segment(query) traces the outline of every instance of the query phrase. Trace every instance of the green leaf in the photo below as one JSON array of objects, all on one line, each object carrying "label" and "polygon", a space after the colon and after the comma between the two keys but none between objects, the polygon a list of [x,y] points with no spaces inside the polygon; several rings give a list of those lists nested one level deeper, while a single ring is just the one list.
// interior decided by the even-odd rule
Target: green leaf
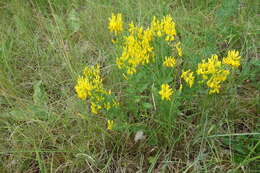
[{"label": "green leaf", "polygon": [[10,113],[5,113],[3,117],[1,118],[13,119],[11,120],[18,121],[28,121],[37,119],[46,120],[48,116],[48,110],[40,106],[34,105],[29,105],[28,107],[15,109],[9,112]]},{"label": "green leaf", "polygon": [[78,22],[80,22],[77,14],[75,10],[76,9],[72,9],[69,14],[67,19],[68,25],[69,23],[69,26],[73,33],[79,31],[80,27],[80,23]]},{"label": "green leaf", "polygon": [[34,89],[33,100],[35,104],[36,105],[43,106],[47,107],[48,97],[44,89],[43,90],[42,81],[37,82],[34,86]]},{"label": "green leaf", "polygon": [[153,107],[154,106],[150,103],[147,102],[143,103],[143,108],[146,109],[152,109]]},{"label": "green leaf", "polygon": [[157,160],[156,156],[152,157],[151,155],[149,158],[148,156],[148,161],[150,164],[154,164],[156,161]]}]

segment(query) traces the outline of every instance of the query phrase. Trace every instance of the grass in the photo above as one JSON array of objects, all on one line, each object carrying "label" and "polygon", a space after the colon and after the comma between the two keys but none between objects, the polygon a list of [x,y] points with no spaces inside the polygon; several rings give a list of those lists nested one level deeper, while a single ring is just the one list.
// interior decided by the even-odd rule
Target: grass
[{"label": "grass", "polygon": [[[0,169],[4,172],[159,172],[257,172],[260,168],[260,100],[259,93],[260,85],[259,80],[260,66],[257,35],[259,31],[259,19],[257,1],[227,0],[220,1],[216,0],[178,0],[174,1],[166,0],[123,0],[107,1],[73,0],[55,1],[31,0],[24,2],[17,0],[1,0],[0,5],[0,143]],[[177,31],[184,46],[184,53],[189,58],[185,66],[190,67],[200,61],[202,57],[208,57],[213,53],[224,54],[227,49],[236,49],[240,51],[242,56],[242,67],[239,75],[233,82],[235,86],[229,95],[221,95],[221,97],[202,97],[184,105],[180,116],[176,118],[176,125],[175,130],[171,132],[168,139],[162,139],[158,136],[154,137],[155,142],[151,143],[146,140],[134,143],[134,135],[130,130],[123,132],[110,132],[106,130],[105,121],[100,117],[94,117],[89,114],[84,103],[77,98],[74,89],[77,77],[85,66],[98,63],[102,64],[105,74],[111,74],[112,78],[106,78],[107,83],[112,87],[117,79],[117,74],[112,72],[110,64],[114,64],[114,51],[110,35],[107,28],[107,20],[113,11],[122,13],[126,21],[134,21],[144,25],[148,24],[153,15],[160,17],[171,13],[177,24]]]}]

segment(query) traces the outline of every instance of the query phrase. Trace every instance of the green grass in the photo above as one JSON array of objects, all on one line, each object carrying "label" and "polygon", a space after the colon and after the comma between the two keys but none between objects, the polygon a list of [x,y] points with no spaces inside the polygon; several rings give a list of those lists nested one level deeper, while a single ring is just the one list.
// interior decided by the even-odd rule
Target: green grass
[{"label": "green grass", "polygon": [[[258,51],[259,18],[257,1],[245,0],[204,0],[133,0],[97,1],[83,0],[30,0],[26,1],[12,0],[1,0],[0,5],[0,169],[4,172],[154,172],[257,172],[260,168],[260,75],[260,64]],[[162,139],[158,136],[147,135],[147,139],[153,138],[155,142],[141,141],[135,144],[134,135],[131,130],[123,132],[110,132],[106,130],[106,121],[100,117],[90,115],[85,104],[77,98],[74,89],[77,77],[85,66],[100,63],[104,68],[103,73],[111,75],[104,79],[110,87],[116,86],[117,76],[111,69],[111,65],[115,64],[114,50],[107,27],[107,20],[113,12],[119,12],[123,14],[125,21],[133,21],[147,26],[154,15],[160,17],[171,13],[177,24],[177,31],[183,45],[184,53],[188,59],[184,65],[188,68],[200,62],[201,58],[208,57],[213,53],[224,54],[229,49],[236,49],[240,51],[242,58],[242,67],[238,76],[233,82],[234,87],[229,95],[222,95],[218,97],[200,97],[183,105],[181,116],[176,117],[176,125],[168,139]]]}]

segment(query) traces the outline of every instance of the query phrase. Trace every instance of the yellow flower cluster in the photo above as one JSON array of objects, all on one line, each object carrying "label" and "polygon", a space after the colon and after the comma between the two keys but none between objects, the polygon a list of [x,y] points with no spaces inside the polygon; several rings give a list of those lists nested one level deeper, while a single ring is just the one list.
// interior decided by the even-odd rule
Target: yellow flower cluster
[{"label": "yellow flower cluster", "polygon": [[170,98],[173,93],[173,91],[168,84],[162,84],[161,87],[161,89],[159,93],[161,95],[161,99],[164,100],[164,99],[169,100],[170,100]]},{"label": "yellow flower cluster", "polygon": [[190,70],[186,70],[188,71],[183,71],[181,77],[182,78],[186,81],[185,82],[189,84],[190,88],[191,88],[194,82],[195,77],[193,76],[193,72]]},{"label": "yellow flower cluster", "polygon": [[211,78],[207,81],[207,86],[212,89],[209,92],[209,94],[215,93],[219,93],[219,91],[221,87],[221,83],[225,81],[226,80],[228,75],[230,74],[229,70],[219,70],[217,73],[213,74]]},{"label": "yellow flower cluster", "polygon": [[87,99],[87,97],[92,96],[93,90],[102,90],[103,86],[102,84],[102,80],[100,76],[100,68],[97,64],[97,66],[87,67],[84,69],[83,76],[80,76],[78,79],[77,86],[76,84],[75,89],[77,93],[79,98],[83,100]]},{"label": "yellow flower cluster", "polygon": [[[119,68],[126,69],[126,73],[129,75],[136,73],[137,67],[141,65],[148,64],[154,57],[154,47],[152,46],[152,42],[155,37],[165,37],[165,41],[173,41],[176,35],[175,23],[172,18],[168,15],[161,20],[158,20],[155,16],[150,26],[145,29],[142,27],[135,26],[132,21],[129,25],[128,30],[128,35],[124,36],[122,52],[121,56],[116,59],[116,62]],[[117,19],[113,13],[112,16],[109,20],[109,28],[110,32],[119,31],[117,23],[122,23],[121,18]],[[178,54],[181,54],[181,47],[177,47]],[[170,66],[173,66],[173,60],[172,60]],[[121,14],[116,14],[119,15],[121,16]]]},{"label": "yellow flower cluster", "polygon": [[106,100],[106,97],[110,95],[111,93],[110,91],[106,91],[103,86],[102,79],[100,75],[100,69],[99,65],[98,65],[90,67],[86,67],[83,72],[83,76],[79,76],[75,89],[77,94],[80,99],[85,100],[87,99],[90,100],[90,104],[91,112],[94,114],[98,114],[99,111],[103,108],[107,109],[108,110],[113,106],[115,106],[119,104],[117,102],[113,100],[112,103]]},{"label": "yellow flower cluster", "polygon": [[209,94],[215,93],[219,93],[219,91],[221,87],[221,83],[225,81],[230,72],[227,70],[223,69],[221,61],[218,60],[218,56],[216,55],[212,55],[211,58],[208,59],[206,63],[204,59],[201,64],[200,62],[198,65],[197,72],[198,75],[202,75],[202,76],[205,82],[207,79],[207,85],[210,89]]},{"label": "yellow flower cluster", "polygon": [[149,63],[150,59],[154,56],[152,50],[153,52],[153,48],[151,45],[151,41],[153,38],[151,30],[147,29],[145,30],[141,27],[134,26],[134,25],[135,24],[131,23],[128,30],[130,34],[130,35],[125,37],[124,40],[124,45],[121,57],[117,58],[116,62],[119,68],[126,68],[129,75],[134,74],[138,65],[143,65]]},{"label": "yellow flower cluster", "polygon": [[182,51],[181,42],[177,42],[179,43],[175,44],[175,47],[177,50],[178,55],[181,56],[183,55]]},{"label": "yellow flower cluster", "polygon": [[224,57],[223,60],[223,64],[226,64],[231,66],[237,68],[240,66],[240,59],[241,57],[239,56],[239,52],[235,50],[230,50],[232,51],[228,51],[228,53],[227,57]]},{"label": "yellow flower cluster", "polygon": [[165,57],[165,59],[163,63],[164,66],[167,67],[174,67],[176,63],[176,61],[174,57]]},{"label": "yellow flower cluster", "polygon": [[116,15],[113,12],[111,18],[109,18],[109,22],[108,27],[109,31],[115,34],[116,35],[122,32],[123,31],[123,27],[122,14],[120,14],[120,13]]},{"label": "yellow flower cluster", "polygon": [[151,25],[151,29],[158,37],[165,36],[165,40],[168,41],[173,41],[176,35],[175,23],[170,15],[168,15],[164,17],[163,18],[160,22],[154,15]]},{"label": "yellow flower cluster", "polygon": [[114,126],[114,121],[112,120],[107,120],[107,128],[108,130],[112,130]]}]

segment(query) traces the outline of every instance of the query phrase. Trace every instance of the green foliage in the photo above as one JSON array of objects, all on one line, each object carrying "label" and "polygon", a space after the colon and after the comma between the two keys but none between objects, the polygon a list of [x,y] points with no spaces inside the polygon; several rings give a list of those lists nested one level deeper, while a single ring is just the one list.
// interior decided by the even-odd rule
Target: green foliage
[{"label": "green foliage", "polygon": [[47,105],[48,101],[48,97],[42,86],[42,81],[38,81],[34,86],[34,90],[33,99],[34,103],[25,107],[17,107],[13,109],[9,112],[2,115],[2,118],[7,119],[11,119],[15,121],[20,121],[39,120],[37,119],[44,120],[48,120],[48,118],[50,114],[48,110],[48,106]]},{"label": "green foliage", "polygon": [[48,97],[44,89],[43,90],[42,81],[38,81],[34,86],[34,91],[33,98],[34,104],[41,106],[46,107],[48,102]]},{"label": "green foliage", "polygon": [[250,171],[256,171],[260,169],[259,165],[260,161],[259,155],[260,153],[260,136],[258,135],[254,136],[243,136],[227,137],[223,138],[222,143],[223,141],[223,147],[231,148],[233,156],[233,161],[237,164],[238,164],[242,166],[249,166],[253,169]]}]

